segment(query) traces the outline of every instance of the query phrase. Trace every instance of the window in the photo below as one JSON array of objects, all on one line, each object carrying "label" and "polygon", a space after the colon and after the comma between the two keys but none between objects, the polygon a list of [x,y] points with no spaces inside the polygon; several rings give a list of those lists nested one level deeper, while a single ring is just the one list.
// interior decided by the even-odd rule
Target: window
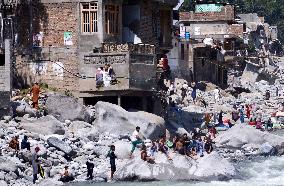
[{"label": "window", "polygon": [[119,34],[119,6],[117,5],[106,5],[105,8],[105,29],[107,34]]},{"label": "window", "polygon": [[92,2],[90,3],[82,3],[81,6],[81,15],[82,33],[93,33],[98,32],[98,3],[96,2]]}]

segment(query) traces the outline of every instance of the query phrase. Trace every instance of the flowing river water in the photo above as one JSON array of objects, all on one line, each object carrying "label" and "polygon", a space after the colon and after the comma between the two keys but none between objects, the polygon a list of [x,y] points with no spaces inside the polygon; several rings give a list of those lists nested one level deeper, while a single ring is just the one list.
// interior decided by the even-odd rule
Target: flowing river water
[{"label": "flowing river water", "polygon": [[[169,182],[171,181],[163,182],[125,182],[103,183],[92,183],[88,182],[82,183],[73,183],[68,186],[284,186],[284,156],[279,157],[261,157],[251,160],[245,160],[247,161],[237,163],[236,167],[238,171],[238,175],[234,179],[223,181],[199,182],[192,181],[182,182]],[[284,130],[281,130],[274,133],[278,135],[284,136]]]}]

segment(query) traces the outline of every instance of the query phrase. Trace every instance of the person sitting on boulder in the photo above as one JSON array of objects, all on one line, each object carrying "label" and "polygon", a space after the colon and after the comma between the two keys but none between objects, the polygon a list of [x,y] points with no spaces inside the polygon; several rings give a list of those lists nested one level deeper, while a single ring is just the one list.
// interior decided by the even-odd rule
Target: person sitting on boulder
[{"label": "person sitting on boulder", "polygon": [[207,138],[204,146],[205,151],[209,154],[213,151],[213,147],[212,142],[210,138]]},{"label": "person sitting on boulder", "polygon": [[15,150],[16,154],[16,156],[18,156],[19,148],[20,150],[19,145],[18,136],[16,136],[10,141],[9,146],[11,149]]},{"label": "person sitting on boulder", "polygon": [[259,118],[256,123],[256,129],[262,129],[263,125],[262,127],[262,122],[260,118]]},{"label": "person sitting on boulder", "polygon": [[74,177],[69,173],[68,168],[70,167],[66,166],[65,167],[63,173],[61,174],[61,178],[58,180],[60,181],[64,182],[62,183],[70,182],[74,180]]},{"label": "person sitting on boulder", "polygon": [[92,180],[93,178],[93,174],[94,164],[88,161],[86,162],[87,170],[87,181],[88,179]]},{"label": "person sitting on boulder", "polygon": [[132,157],[132,155],[135,149],[138,144],[144,144],[144,143],[141,136],[143,135],[140,133],[140,128],[138,125],[132,135],[131,142],[132,140],[132,148],[131,150],[130,157]]},{"label": "person sitting on boulder", "polygon": [[30,151],[30,142],[28,142],[28,138],[25,134],[24,138],[21,143],[21,149],[28,149],[26,150]]},{"label": "person sitting on boulder", "polygon": [[147,162],[152,164],[155,163],[154,160],[154,158],[150,156],[147,155],[147,149],[145,145],[143,143],[141,150],[141,158],[143,161],[147,161]]},{"label": "person sitting on boulder", "polygon": [[186,154],[185,149],[185,148],[182,138],[180,138],[176,144],[174,151],[178,152],[179,154],[184,155]]},{"label": "person sitting on boulder", "polygon": [[166,145],[166,136],[164,135],[165,136],[161,136],[159,141],[158,150],[163,153],[167,156],[170,161],[171,159],[169,155],[168,148]]},{"label": "person sitting on boulder", "polygon": [[200,157],[203,157],[204,156],[203,151],[204,153],[204,142],[203,142],[201,137],[200,136],[197,142],[197,151]]},{"label": "person sitting on boulder", "polygon": [[192,149],[191,147],[190,155],[189,155],[192,159],[196,160],[197,158],[196,148],[194,146]]},{"label": "person sitting on boulder", "polygon": [[158,150],[156,142],[153,141],[151,146],[150,149],[150,153],[152,157],[153,157],[156,152],[158,152]]}]

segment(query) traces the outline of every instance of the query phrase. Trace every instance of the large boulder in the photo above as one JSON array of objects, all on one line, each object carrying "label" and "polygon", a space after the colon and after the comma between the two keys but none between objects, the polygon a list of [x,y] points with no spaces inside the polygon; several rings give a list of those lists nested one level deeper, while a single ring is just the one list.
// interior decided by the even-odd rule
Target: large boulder
[{"label": "large boulder", "polygon": [[164,119],[160,117],[150,113],[140,111],[138,112],[128,112],[119,106],[110,103],[102,102],[98,102],[95,106],[96,120],[95,118],[94,124],[96,128],[99,132],[108,132],[112,134],[118,135],[122,135],[131,134],[135,129],[137,125],[141,128],[141,132],[146,138],[153,139],[157,139],[160,135],[165,134],[166,128]]},{"label": "large boulder", "polygon": [[69,120],[73,121],[77,120],[84,121],[90,123],[94,120],[93,112],[82,104],[80,104],[76,98],[63,95],[59,94],[50,94],[47,99],[46,102],[47,113],[56,117],[59,121],[64,122],[65,120]]},{"label": "large boulder", "polygon": [[12,172],[17,174],[18,176],[18,168],[19,166],[14,162],[9,159],[8,159],[4,157],[0,157],[0,172],[2,171],[8,173]]},{"label": "large boulder", "polygon": [[262,144],[267,143],[274,147],[277,146],[283,146],[284,142],[284,138],[270,133],[268,132],[263,132],[252,127],[251,126],[239,124],[222,133],[215,139],[217,147],[238,148],[252,147],[253,148],[260,148]]},{"label": "large boulder", "polygon": [[84,129],[88,129],[89,131],[91,127],[92,129],[92,125],[83,121],[74,121],[69,125],[68,130],[70,132],[75,133],[79,130]]},{"label": "large boulder", "polygon": [[50,115],[46,116],[45,116],[38,119],[22,120],[22,121],[19,127],[20,128],[24,129],[30,132],[45,135],[51,135],[53,134],[64,135],[65,133],[64,125],[54,117]]},{"label": "large boulder", "polygon": [[118,158],[121,159],[128,159],[129,157],[130,151],[132,147],[131,143],[129,142],[122,141],[118,141],[114,143],[114,144],[116,148],[115,152]]},{"label": "large boulder", "polygon": [[199,178],[205,178],[210,179],[218,177],[221,179],[226,178],[230,178],[235,175],[236,175],[236,170],[234,166],[226,159],[222,158],[217,152],[214,152],[210,154],[205,154],[205,156],[197,160],[197,168],[195,172],[194,173],[195,176]]},{"label": "large boulder", "polygon": [[63,152],[69,156],[75,156],[77,154],[68,144],[61,140],[55,137],[51,137],[47,139],[47,143],[52,147],[54,147],[59,150]]},{"label": "large boulder", "polygon": [[36,116],[36,111],[37,113],[36,109],[32,108],[27,102],[23,101],[13,101],[11,104],[12,109],[14,114],[17,116],[22,117],[26,114],[28,114],[33,117]]},{"label": "large boulder", "polygon": [[211,154],[207,154],[203,157],[195,161],[188,157],[177,154],[173,154],[173,161],[157,161],[160,155],[158,152],[155,156],[155,164],[150,164],[146,162],[141,160],[139,156],[129,161],[116,172],[115,176],[117,180],[128,181],[150,181],[154,180],[163,181],[170,180],[174,181],[195,180],[217,180],[221,179],[230,178],[236,175],[236,171],[233,165],[227,160],[222,158],[218,153],[215,152]]}]

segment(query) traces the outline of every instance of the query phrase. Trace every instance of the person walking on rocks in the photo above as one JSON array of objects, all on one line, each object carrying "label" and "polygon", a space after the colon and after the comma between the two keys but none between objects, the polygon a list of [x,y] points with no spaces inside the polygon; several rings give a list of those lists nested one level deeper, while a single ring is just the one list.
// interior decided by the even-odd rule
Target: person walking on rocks
[{"label": "person walking on rocks", "polygon": [[117,157],[115,154],[115,146],[113,145],[110,146],[110,151],[109,151],[107,156],[110,158],[111,173],[110,177],[110,181],[114,180],[113,179],[113,176],[116,171],[116,167],[115,160]]},{"label": "person walking on rocks", "polygon": [[220,100],[220,91],[217,87],[214,91],[214,95],[215,103],[218,103]]},{"label": "person walking on rocks", "polygon": [[32,93],[32,102],[33,102],[32,104],[33,108],[37,109],[38,111],[39,107],[38,105],[40,90],[40,86],[39,88],[38,82],[35,82],[35,83],[31,89],[30,92],[31,95]]},{"label": "person walking on rocks", "polygon": [[138,144],[143,144],[143,141],[141,136],[142,136],[140,132],[140,128],[138,125],[132,135],[131,142],[132,140],[132,147],[130,155],[131,158],[132,156],[132,155],[135,149]]},{"label": "person walking on rocks", "polygon": [[37,179],[38,180],[37,176],[39,172],[39,165],[38,152],[41,150],[39,149],[41,148],[37,147],[36,146],[35,151],[32,155],[32,159],[33,175],[33,181],[34,185]]},{"label": "person walking on rocks", "polygon": [[186,96],[187,90],[188,90],[188,86],[187,82],[183,82],[185,83],[182,85],[181,92],[182,102]]},{"label": "person walking on rocks", "polygon": [[240,119],[241,123],[244,123],[244,106],[241,106],[239,110],[240,115]]},{"label": "person walking on rocks", "polygon": [[195,104],[195,100],[197,96],[197,92],[196,94],[197,91],[197,87],[195,82],[193,82],[192,85],[192,91],[191,96],[193,100],[194,105]]}]

